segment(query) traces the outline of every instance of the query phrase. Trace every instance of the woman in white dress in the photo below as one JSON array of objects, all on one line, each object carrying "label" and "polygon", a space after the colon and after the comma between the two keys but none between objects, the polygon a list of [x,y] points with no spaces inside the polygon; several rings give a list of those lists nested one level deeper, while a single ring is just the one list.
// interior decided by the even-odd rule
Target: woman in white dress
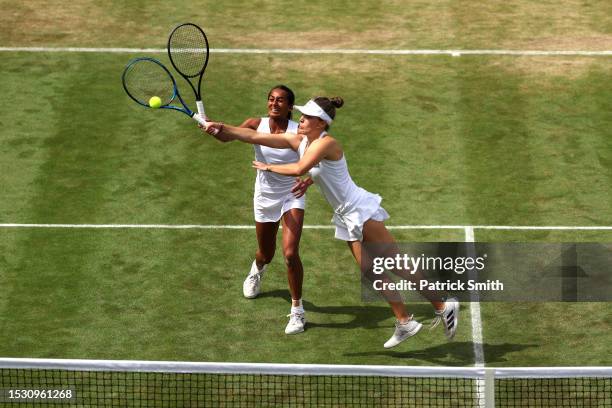
[{"label": "woman in white dress", "polygon": [[[293,177],[257,170],[254,192],[254,214],[258,247],[250,271],[243,284],[243,295],[247,298],[256,298],[260,292],[263,273],[275,255],[277,234],[281,221],[283,226],[282,239],[282,248],[287,270],[287,274],[292,304],[289,322],[285,329],[285,334],[296,334],[304,331],[305,319],[302,298],[303,268],[299,253],[299,244],[303,226],[305,202],[304,192],[312,181],[308,179],[304,181],[298,181]],[[239,127],[268,134],[297,134],[298,123],[291,120],[295,97],[293,91],[285,85],[278,85],[269,90],[267,103],[268,117],[248,118]],[[277,148],[254,144],[255,157],[257,161],[279,164],[293,163],[299,161],[299,156],[294,150],[287,148]]]},{"label": "woman in white dress", "polygon": [[[299,161],[288,164],[279,164],[257,160],[253,162],[253,167],[258,170],[286,176],[301,176],[308,173],[319,187],[334,211],[333,221],[336,227],[335,238],[346,241],[354,257],[366,274],[369,269],[362,264],[363,259],[369,262],[368,254],[364,253],[362,244],[387,244],[391,247],[395,247],[395,241],[383,222],[390,216],[380,205],[382,198],[357,186],[350,177],[344,152],[339,142],[327,132],[335,117],[336,109],[343,106],[343,100],[338,98],[316,97],[303,106],[294,106],[302,113],[297,134],[288,133],[278,134],[263,133],[249,129],[243,129],[212,122],[207,124],[206,131],[221,140],[239,140],[246,143],[257,144],[277,148],[290,148],[299,153]],[[397,320],[394,335],[384,344],[385,348],[393,347],[419,332],[423,325],[409,315],[403,302],[389,291],[384,294]],[[442,321],[448,338],[453,338],[457,329],[459,306],[458,301],[453,298],[443,301],[441,297],[434,293],[424,293],[433,305],[436,315],[436,321]]]}]

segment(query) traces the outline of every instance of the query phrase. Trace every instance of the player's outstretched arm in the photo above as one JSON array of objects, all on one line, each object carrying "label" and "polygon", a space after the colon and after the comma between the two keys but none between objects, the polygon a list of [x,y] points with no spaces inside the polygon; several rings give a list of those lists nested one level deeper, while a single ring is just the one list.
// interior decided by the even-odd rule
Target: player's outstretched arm
[{"label": "player's outstretched arm", "polygon": [[281,165],[263,163],[256,161],[253,162],[253,167],[260,170],[269,171],[283,175],[292,176],[301,176],[305,174],[322,160],[324,159],[336,149],[338,148],[337,142],[331,137],[326,137],[326,138],[315,140],[306,151],[302,158],[298,161],[299,162]]},{"label": "player's outstretched arm", "polygon": [[249,128],[236,127],[217,122],[208,122],[205,131],[222,141],[237,140],[245,143],[262,145],[274,148],[290,148],[295,150],[300,145],[296,134],[277,134],[261,133]]},{"label": "player's outstretched arm", "polygon": [[[260,124],[261,118],[247,118],[242,124],[238,126],[242,128],[247,128],[251,129],[256,130]],[[223,135],[218,132],[211,135],[216,138],[219,142],[226,143],[235,140],[235,139],[227,135]],[[206,127],[202,125],[199,125],[200,128],[205,131]],[[212,122],[206,124],[208,125]]]}]

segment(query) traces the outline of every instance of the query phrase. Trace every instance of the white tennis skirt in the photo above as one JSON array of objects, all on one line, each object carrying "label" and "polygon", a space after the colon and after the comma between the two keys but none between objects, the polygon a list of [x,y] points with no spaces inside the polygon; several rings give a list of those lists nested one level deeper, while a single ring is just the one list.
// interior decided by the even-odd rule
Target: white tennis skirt
[{"label": "white tennis skirt", "polygon": [[262,191],[256,187],[254,197],[254,217],[256,222],[278,222],[284,213],[294,208],[301,209],[305,209],[305,195],[297,199],[290,191],[274,192]]},{"label": "white tennis skirt", "polygon": [[344,241],[363,241],[363,226],[368,220],[383,221],[390,217],[386,210],[380,204],[382,199],[379,195],[370,193],[364,190],[364,193],[356,203],[352,203],[342,208],[336,210],[331,222],[335,225],[335,238]]}]

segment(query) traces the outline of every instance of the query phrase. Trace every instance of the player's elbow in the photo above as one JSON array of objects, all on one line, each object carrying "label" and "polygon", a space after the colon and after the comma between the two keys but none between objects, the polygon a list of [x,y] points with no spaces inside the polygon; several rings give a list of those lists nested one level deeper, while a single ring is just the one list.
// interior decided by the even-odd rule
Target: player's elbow
[{"label": "player's elbow", "polygon": [[306,174],[307,174],[310,169],[311,168],[309,168],[305,166],[297,165],[294,173],[295,174],[291,174],[291,176],[301,177],[302,176]]}]

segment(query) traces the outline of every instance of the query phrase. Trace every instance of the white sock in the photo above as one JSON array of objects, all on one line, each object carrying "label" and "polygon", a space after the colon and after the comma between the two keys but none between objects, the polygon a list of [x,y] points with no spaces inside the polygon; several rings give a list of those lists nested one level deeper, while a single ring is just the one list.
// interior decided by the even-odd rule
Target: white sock
[{"label": "white sock", "polygon": [[291,313],[302,313],[303,315],[304,311],[303,305],[301,299],[299,299],[299,306],[294,306],[292,305],[291,309]]},{"label": "white sock", "polygon": [[261,274],[266,269],[266,265],[262,266],[261,270],[257,265],[256,261],[254,259],[250,272],[251,275],[256,274]]}]

